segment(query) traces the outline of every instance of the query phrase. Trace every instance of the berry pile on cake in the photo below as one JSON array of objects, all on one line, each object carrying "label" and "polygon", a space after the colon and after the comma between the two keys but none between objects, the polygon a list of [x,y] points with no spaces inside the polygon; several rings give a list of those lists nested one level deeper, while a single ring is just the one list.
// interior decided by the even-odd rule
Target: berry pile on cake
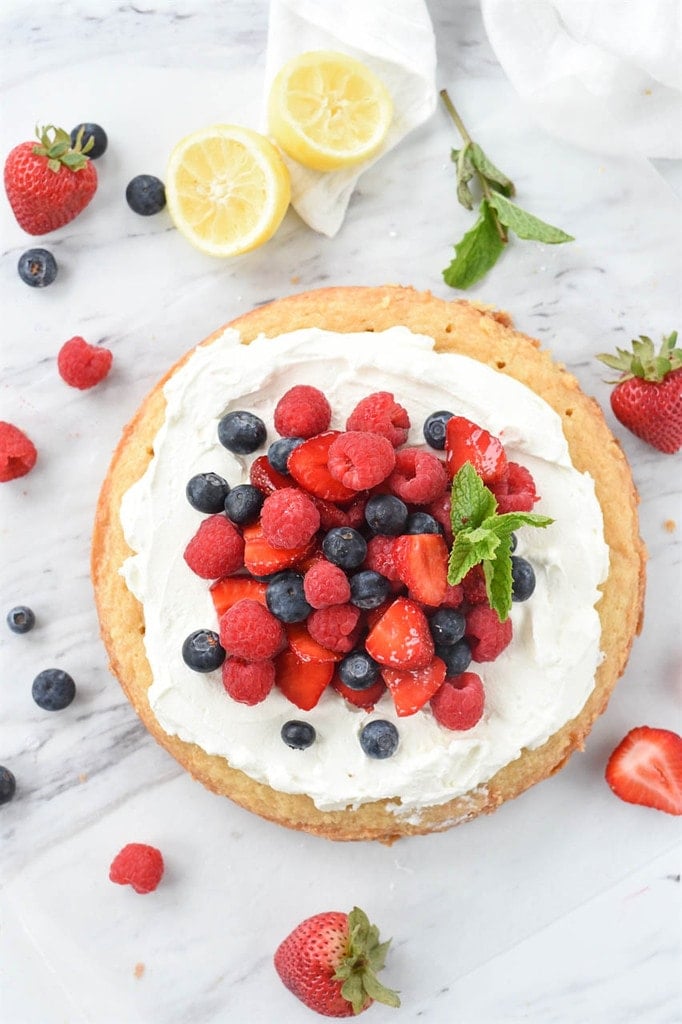
[{"label": "berry pile on cake", "polygon": [[400,288],[349,288],[307,293],[252,311],[187,355],[151,393],[124,434],[100,497],[93,547],[93,575],[104,637],[116,675],[150,731],[202,782],[258,813],[286,825],[341,839],[391,838],[441,829],[495,807],[560,767],[589,731],[622,671],[640,619],[644,555],[637,531],[636,498],[627,466],[595,403],[529,339],[512,330],[506,315]]}]

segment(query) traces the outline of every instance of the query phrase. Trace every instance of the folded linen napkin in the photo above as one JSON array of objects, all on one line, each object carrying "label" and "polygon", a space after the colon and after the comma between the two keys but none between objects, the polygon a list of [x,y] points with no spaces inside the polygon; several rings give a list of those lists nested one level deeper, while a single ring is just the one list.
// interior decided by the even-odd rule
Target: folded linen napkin
[{"label": "folded linen napkin", "polygon": [[303,52],[320,49],[341,51],[362,61],[382,79],[391,94],[394,105],[394,118],[383,146],[377,155],[358,166],[331,172],[318,172],[304,167],[284,155],[291,176],[292,204],[301,217],[315,230],[331,237],[341,228],[352,193],[361,174],[433,113],[437,100],[435,80],[436,58],[434,32],[424,0],[346,0],[341,4],[321,3],[317,0],[272,0],[270,8],[264,91],[266,100],[273,77],[285,62]]}]

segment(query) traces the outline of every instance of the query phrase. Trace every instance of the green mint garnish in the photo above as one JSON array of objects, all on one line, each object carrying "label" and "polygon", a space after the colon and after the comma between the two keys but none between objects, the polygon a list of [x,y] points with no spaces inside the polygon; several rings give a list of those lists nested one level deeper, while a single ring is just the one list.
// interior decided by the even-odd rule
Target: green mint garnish
[{"label": "green mint garnish", "polygon": [[482,562],[488,599],[492,608],[496,610],[502,622],[508,617],[512,602],[511,534],[524,525],[545,528],[555,520],[547,516],[523,512],[497,513],[497,502],[493,494],[485,485],[471,464],[467,462],[459,470],[453,479],[451,498],[451,520],[454,540],[449,559],[448,582],[455,586],[476,565]]}]

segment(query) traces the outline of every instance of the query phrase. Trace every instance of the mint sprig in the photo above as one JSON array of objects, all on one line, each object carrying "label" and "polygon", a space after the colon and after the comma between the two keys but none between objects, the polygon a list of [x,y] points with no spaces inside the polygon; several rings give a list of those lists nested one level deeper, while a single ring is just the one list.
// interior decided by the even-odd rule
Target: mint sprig
[{"label": "mint sprig", "polygon": [[448,583],[457,585],[475,565],[482,563],[488,599],[502,622],[508,617],[512,603],[511,535],[522,526],[546,527],[555,521],[549,517],[533,513],[517,512],[498,514],[496,498],[476,472],[472,464],[467,462],[459,470],[453,479],[451,497],[451,517],[453,540],[448,569]]},{"label": "mint sprig", "polygon": [[515,184],[489,158],[470,136],[446,90],[441,90],[441,97],[463,140],[463,147],[452,150],[451,157],[456,167],[457,199],[467,210],[473,210],[476,202],[470,183],[477,183],[481,195],[478,220],[455,246],[455,255],[449,266],[443,270],[443,278],[448,285],[464,290],[479,280],[495,265],[509,239],[508,232],[512,232],[522,239],[538,241],[547,244],[557,244],[572,241],[573,237],[524,210],[509,198],[515,194]]}]

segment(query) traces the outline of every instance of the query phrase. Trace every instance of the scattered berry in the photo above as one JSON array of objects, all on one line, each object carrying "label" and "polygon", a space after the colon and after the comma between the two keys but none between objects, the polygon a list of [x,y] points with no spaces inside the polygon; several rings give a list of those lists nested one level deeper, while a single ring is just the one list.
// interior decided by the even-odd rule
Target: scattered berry
[{"label": "scattered berry", "polygon": [[346,431],[358,431],[375,433],[385,437],[395,449],[406,442],[410,425],[410,420],[407,411],[395,401],[393,394],[386,392],[376,392],[361,400],[351,413],[346,422]]},{"label": "scattered berry", "polygon": [[268,448],[267,454],[267,458],[273,469],[282,474],[288,474],[288,460],[289,456],[294,449],[303,443],[304,438],[300,437],[281,437],[272,442]]},{"label": "scattered berry", "polygon": [[283,571],[275,576],[267,585],[266,594],[266,604],[271,613],[281,622],[292,623],[303,621],[313,610],[306,598],[303,577],[298,573],[291,571]]},{"label": "scattered berry", "polygon": [[0,482],[6,482],[23,476],[30,472],[37,459],[37,451],[34,445],[25,433],[11,423],[0,421]]},{"label": "scattered berry", "polygon": [[445,450],[446,425],[447,421],[452,418],[453,414],[448,411],[442,410],[433,413],[426,419],[423,425],[423,433],[426,443],[431,447],[437,450]]},{"label": "scattered berry", "polygon": [[536,580],[534,570],[531,564],[520,556],[512,555],[511,559],[512,567],[512,601],[521,602],[528,600],[535,590]]},{"label": "scattered berry", "polygon": [[223,515],[213,515],[203,521],[185,549],[184,558],[190,569],[197,575],[205,579],[215,579],[235,573],[244,563],[244,540],[233,524]]},{"label": "scattered berry", "polygon": [[481,678],[475,673],[465,672],[456,677],[447,679],[431,699],[431,708],[437,721],[446,728],[459,731],[471,729],[482,717],[485,701],[484,688]]},{"label": "scattered berry", "polygon": [[392,756],[397,750],[399,743],[399,734],[395,725],[388,720],[375,719],[366,724],[361,731],[359,737],[362,750],[370,757],[376,759],[385,759]]},{"label": "scattered berry", "polygon": [[185,663],[189,668],[202,673],[214,671],[220,667],[225,659],[225,651],[220,644],[219,637],[216,632],[206,629],[194,631],[185,640],[182,647],[182,656]]},{"label": "scattered berry", "polygon": [[25,606],[16,606],[9,611],[7,615],[6,620],[10,630],[14,633],[19,634],[24,634],[32,630],[35,624],[35,615],[29,607]]},{"label": "scattered berry", "polygon": [[356,691],[364,691],[374,685],[379,677],[379,665],[363,648],[349,652],[338,664],[337,670],[340,680],[349,688]]},{"label": "scattered berry", "polygon": [[13,799],[16,789],[16,782],[15,777],[9,769],[0,765],[0,805],[7,803]]},{"label": "scattered berry", "polygon": [[436,645],[436,655],[444,661],[446,665],[446,678],[456,677],[462,674],[469,666],[472,659],[470,646],[466,639],[462,639],[453,644]]},{"label": "scattered berry", "polygon": [[156,889],[163,875],[164,869],[164,863],[162,855],[158,849],[149,845],[136,843],[125,845],[110,864],[109,877],[112,882],[123,885],[129,884],[139,894],[148,894]]},{"label": "scattered berry", "polygon": [[158,177],[147,174],[142,174],[131,179],[126,188],[125,197],[130,209],[137,214],[144,216],[154,215],[161,211],[166,205],[165,185]]},{"label": "scattered berry", "polygon": [[303,750],[308,748],[315,742],[316,736],[315,728],[309,723],[297,720],[291,720],[284,723],[281,729],[281,737],[285,744],[293,749]]},{"label": "scattered berry", "polygon": [[396,669],[385,666],[382,669],[382,676],[392,696],[397,715],[401,717],[411,716],[422,708],[443,684],[446,676],[446,667],[444,662],[435,656],[428,665],[415,670]]},{"label": "scattered berry", "polygon": [[382,665],[396,668],[414,670],[429,665],[434,656],[434,646],[427,619],[420,606],[416,602],[399,596],[389,606],[382,616],[372,627],[365,641],[365,647],[370,656]]},{"label": "scattered berry", "polygon": [[320,525],[319,511],[311,498],[300,490],[291,487],[277,490],[266,497],[261,510],[261,524],[266,541],[275,547],[289,549],[300,547],[307,544],[314,536]]},{"label": "scattered berry", "polygon": [[308,711],[315,707],[334,674],[334,661],[327,662],[301,659],[292,649],[286,649],[276,658],[276,684],[286,698],[300,709]]},{"label": "scattered berry", "polygon": [[68,673],[59,669],[47,669],[40,672],[35,678],[32,685],[32,696],[36,704],[44,710],[53,711],[63,710],[73,702],[76,691],[74,680]]},{"label": "scattered berry", "polygon": [[615,794],[624,801],[650,807],[675,815],[682,815],[682,736],[665,729],[642,726],[631,730],[611,754],[606,767],[605,775],[607,783]]},{"label": "scattered berry", "polygon": [[328,401],[323,393],[317,388],[307,385],[296,385],[283,394],[274,409],[274,426],[278,433],[284,437],[307,439],[327,431],[330,424],[332,411]]},{"label": "scattered berry", "polygon": [[267,433],[265,425],[259,417],[247,411],[235,410],[222,417],[218,424],[218,437],[221,444],[233,453],[243,455],[252,453],[265,442]]},{"label": "scattered berry", "polygon": [[365,508],[365,518],[368,525],[376,535],[398,536],[405,531],[408,514],[408,509],[405,503],[398,497],[392,494],[378,494],[368,499]]},{"label": "scattered berry", "polygon": [[82,390],[86,390],[100,383],[108,374],[112,366],[113,356],[110,350],[99,346],[90,345],[81,337],[75,336],[63,344],[58,354],[57,361],[58,371],[63,380],[70,386]]},{"label": "scattered berry", "polygon": [[455,609],[440,607],[429,619],[430,631],[436,645],[453,645],[464,637],[466,625],[465,615]]},{"label": "scattered berry", "polygon": [[[343,435],[338,431],[328,431],[310,438],[291,452],[287,465],[290,474],[305,491],[319,499],[334,502],[347,502],[356,497],[356,491],[346,486],[330,472],[328,462],[330,449],[337,439]],[[288,480],[286,486],[291,485]]]},{"label": "scattered berry", "polygon": [[351,596],[350,600],[357,607],[365,610],[377,608],[385,601],[391,592],[390,581],[374,570],[366,569],[354,574],[350,579]]},{"label": "scattered berry", "polygon": [[[94,160],[102,156],[106,150],[108,145],[108,138],[104,129],[99,125],[95,123],[81,123],[73,128],[70,133],[70,139],[72,148],[79,146],[80,150],[86,152],[89,159]],[[79,140],[79,134],[82,133]],[[90,140],[93,140],[90,146]]]},{"label": "scattered berry", "polygon": [[251,706],[261,703],[270,694],[275,682],[275,668],[273,660],[246,660],[239,657],[230,657],[223,662],[222,669],[222,681],[224,689],[233,700]]},{"label": "scattered berry", "polygon": [[22,281],[31,287],[39,288],[46,287],[53,283],[58,273],[58,265],[54,256],[50,251],[43,248],[32,248],[24,252],[20,257],[17,265],[18,273]]},{"label": "scattered berry", "polygon": [[245,525],[253,523],[258,519],[264,500],[264,495],[259,489],[250,484],[240,484],[230,489],[224,500],[224,510],[227,517],[234,523],[238,525]]},{"label": "scattered berry", "polygon": [[450,476],[454,477],[463,464],[469,462],[486,485],[490,486],[504,478],[507,472],[507,458],[500,441],[486,430],[464,417],[454,415],[446,422],[446,462]]},{"label": "scattered berry", "polygon": [[225,612],[220,620],[220,642],[228,655],[250,661],[258,661],[271,659],[283,648],[286,639],[282,623],[265,607],[260,602],[246,598],[239,601]]},{"label": "scattered berry", "polygon": [[404,533],[413,534],[443,534],[443,528],[433,515],[423,511],[417,511],[409,514]]},{"label": "scattered berry", "polygon": [[361,565],[367,555],[367,542],[357,530],[349,527],[341,527],[330,529],[322,540],[322,550],[325,557],[328,561],[348,571]]},{"label": "scattered berry", "polygon": [[364,567],[375,571],[391,581],[399,581],[399,575],[395,559],[395,549],[398,538],[381,535],[376,535],[367,542],[367,553],[364,562]]},{"label": "scattered berry", "polygon": [[195,474],[188,482],[186,486],[186,497],[192,507],[200,512],[208,514],[216,514],[224,510],[225,500],[230,489],[229,485],[225,479],[213,472]]},{"label": "scattered berry", "polygon": [[329,447],[328,458],[328,468],[331,476],[344,486],[354,491],[370,488],[379,484],[391,474],[396,461],[396,454],[390,442],[384,436],[364,431],[349,431],[339,435]]},{"label": "scattered berry", "polygon": [[342,655],[352,650],[358,641],[358,633],[357,629],[360,617],[360,610],[351,604],[331,606],[313,611],[308,618],[307,627],[310,634],[316,641],[329,650]]},{"label": "scattered berry", "polygon": [[306,573],[304,579],[304,586],[305,598],[313,608],[320,609],[332,605],[348,603],[350,596],[350,586],[347,576],[339,566],[333,564],[325,559],[320,559]]},{"label": "scattered berry", "polygon": [[395,551],[395,562],[400,581],[407,586],[410,596],[415,600],[432,607],[441,605],[446,594],[449,552],[444,539],[441,534],[406,534],[396,540]]},{"label": "scattered berry", "polygon": [[388,479],[387,484],[391,491],[406,502],[413,505],[427,505],[438,498],[448,485],[448,478],[443,463],[433,454],[414,448],[404,448],[396,453],[395,467]]},{"label": "scattered berry", "polygon": [[510,618],[500,621],[498,614],[495,610],[486,605],[481,604],[475,606],[466,615],[466,638],[469,643],[473,660],[477,662],[494,661],[512,640],[512,623]]}]

